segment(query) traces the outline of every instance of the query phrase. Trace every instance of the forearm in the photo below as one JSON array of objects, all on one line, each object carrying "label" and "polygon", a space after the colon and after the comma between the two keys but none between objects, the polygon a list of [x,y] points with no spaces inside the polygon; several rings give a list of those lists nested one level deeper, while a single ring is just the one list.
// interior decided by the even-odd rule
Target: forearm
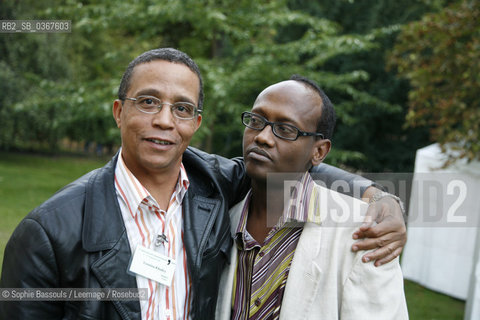
[{"label": "forearm", "polygon": [[333,166],[322,163],[320,165],[313,167],[310,171],[311,176],[317,183],[325,186],[328,188],[360,199],[370,187],[375,186],[374,182],[359,175],[354,174]]},{"label": "forearm", "polygon": [[366,218],[364,225],[354,232],[353,239],[364,239],[355,243],[352,247],[352,251],[377,249],[364,255],[363,262],[375,261],[375,265],[378,266],[389,262],[400,254],[406,241],[406,229],[404,219],[404,211],[401,201],[393,195],[387,196],[382,192],[381,187],[372,181],[355,174],[350,173],[338,168],[326,164],[322,164],[312,168],[311,175],[316,182],[318,181],[327,187],[336,191],[356,197],[370,203]]}]

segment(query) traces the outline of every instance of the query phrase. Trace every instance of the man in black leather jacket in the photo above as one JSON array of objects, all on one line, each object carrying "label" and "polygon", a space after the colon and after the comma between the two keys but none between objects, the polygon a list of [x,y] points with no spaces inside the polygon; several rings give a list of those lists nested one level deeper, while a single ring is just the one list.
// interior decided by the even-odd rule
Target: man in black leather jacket
[{"label": "man in black leather jacket", "polygon": [[[115,169],[120,156],[136,178],[158,203],[165,210],[178,179],[180,168],[183,164],[190,184],[182,202],[182,232],[193,299],[183,317],[190,319],[213,319],[218,291],[219,278],[232,243],[229,232],[228,209],[244,197],[249,185],[241,158],[230,160],[187,147],[191,138],[200,125],[203,100],[203,87],[200,73],[195,63],[185,53],[172,49],[158,49],[143,53],[128,66],[119,89],[119,99],[115,101],[113,111],[116,122],[122,133],[122,150],[105,166],[89,173],[63,188],[24,218],[14,232],[6,247],[0,284],[2,288],[137,288],[136,276],[128,271],[132,256],[132,251],[118,199],[118,191],[115,186]],[[110,301],[90,300],[73,301],[67,299],[63,301],[0,301],[0,319],[146,319],[138,300],[114,300]],[[365,190],[371,182],[323,164],[315,170],[325,173],[329,180],[343,179],[349,182],[352,188],[355,180]],[[146,95],[152,98],[145,102],[145,110],[141,110],[140,99]],[[156,112],[145,112],[152,104]],[[192,118],[185,116],[181,112],[191,112]],[[149,319],[157,319],[156,315],[150,315]],[[187,110],[192,104],[195,109]]]}]

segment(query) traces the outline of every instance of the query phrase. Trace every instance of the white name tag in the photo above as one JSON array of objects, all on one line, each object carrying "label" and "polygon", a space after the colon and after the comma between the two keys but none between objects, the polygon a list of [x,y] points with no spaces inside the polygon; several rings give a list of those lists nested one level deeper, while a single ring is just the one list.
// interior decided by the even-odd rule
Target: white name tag
[{"label": "white name tag", "polygon": [[175,269],[176,264],[175,260],[145,247],[141,245],[138,245],[133,256],[130,266],[129,271],[139,275],[158,282],[169,287],[171,285]]}]

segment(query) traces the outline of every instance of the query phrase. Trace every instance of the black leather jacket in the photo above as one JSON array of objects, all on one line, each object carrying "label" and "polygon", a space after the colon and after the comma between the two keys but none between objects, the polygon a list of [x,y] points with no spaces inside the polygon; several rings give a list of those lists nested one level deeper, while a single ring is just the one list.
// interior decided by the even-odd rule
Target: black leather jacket
[{"label": "black leather jacket", "polygon": [[[17,227],[7,245],[5,252],[1,282],[2,288],[136,288],[136,277],[127,273],[131,253],[114,186],[114,174],[117,155],[104,167],[91,172],[65,187],[27,216]],[[232,242],[229,232],[228,208],[245,194],[249,184],[244,178],[243,163],[208,154],[189,147],[182,158],[189,178],[190,186],[183,201],[184,217],[184,244],[186,248],[188,265],[194,292],[193,309],[194,319],[213,319],[218,288],[218,281]],[[46,301],[0,302],[0,319],[141,319],[139,301]]]},{"label": "black leather jacket", "polygon": [[[114,175],[118,153],[106,166],[91,172],[65,187],[25,217],[14,232],[6,247],[0,284],[1,288],[136,288],[136,277],[127,273],[131,253],[114,186]],[[183,201],[184,219],[184,244],[186,248],[188,266],[193,285],[193,319],[213,319],[218,291],[218,282],[232,242],[229,231],[228,209],[244,197],[249,187],[249,182],[245,175],[243,162],[239,159],[230,160],[205,153],[193,148],[188,148],[182,158],[191,184]],[[0,319],[110,319],[141,319],[139,300],[121,301],[0,301]],[[326,165],[316,168],[317,172],[329,173],[328,177],[346,178],[350,184],[356,176]]]}]

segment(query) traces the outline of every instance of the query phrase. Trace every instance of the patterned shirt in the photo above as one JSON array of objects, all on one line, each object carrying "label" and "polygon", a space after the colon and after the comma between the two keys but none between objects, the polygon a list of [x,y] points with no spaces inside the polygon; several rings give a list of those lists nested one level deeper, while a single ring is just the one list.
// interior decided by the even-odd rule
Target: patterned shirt
[{"label": "patterned shirt", "polygon": [[[192,300],[192,286],[187,267],[186,253],[183,244],[183,228],[182,220],[183,212],[181,204],[189,185],[189,181],[182,163],[176,186],[169,203],[167,211],[161,210],[157,202],[126,166],[121,156],[119,155],[115,172],[115,184],[117,196],[127,233],[132,255],[138,245],[142,245],[147,248],[152,249],[177,261],[173,280],[170,287],[136,274],[137,288],[148,288],[148,300],[140,300],[142,320],[150,320],[191,319],[190,313]],[[154,241],[160,233],[166,235],[167,241],[157,246]]]},{"label": "patterned shirt", "polygon": [[308,221],[316,221],[309,208],[314,184],[310,176],[307,172],[301,180],[297,182],[292,190],[291,197],[283,214],[279,219],[278,223],[268,234],[262,246],[250,235],[246,229],[251,192],[247,196],[236,234],[236,241],[238,255],[236,273],[234,277],[234,282],[232,300],[232,319],[239,320],[278,319],[279,317],[282,300],[290,267],[302,230],[298,225]]}]

